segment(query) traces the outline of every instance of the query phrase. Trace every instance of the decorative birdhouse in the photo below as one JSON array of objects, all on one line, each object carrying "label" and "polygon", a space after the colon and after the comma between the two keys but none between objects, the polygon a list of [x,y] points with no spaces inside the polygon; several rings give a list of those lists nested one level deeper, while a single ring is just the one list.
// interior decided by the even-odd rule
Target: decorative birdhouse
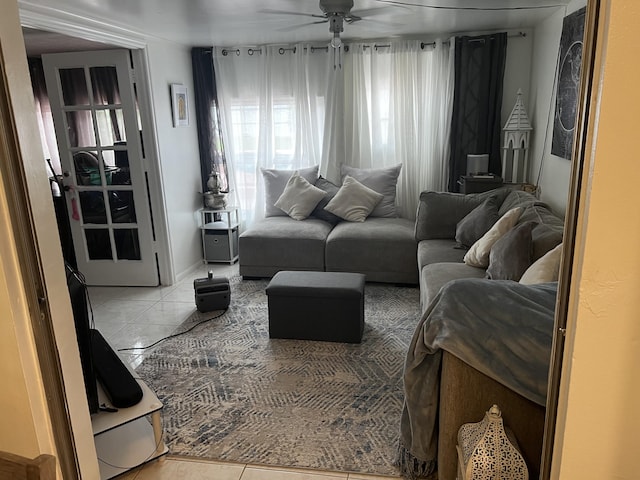
[{"label": "decorative birdhouse", "polygon": [[504,135],[502,166],[502,174],[503,178],[506,183],[528,183],[528,157],[530,142],[530,134],[533,129],[528,118],[522,98],[522,91],[519,89],[517,93],[517,99],[513,109],[503,129]]},{"label": "decorative birdhouse", "polygon": [[515,438],[510,430],[504,428],[501,412],[497,405],[493,405],[486,413],[481,422],[464,424],[459,430],[457,439],[458,465],[458,480],[528,480],[529,476],[526,464],[520,452]]}]

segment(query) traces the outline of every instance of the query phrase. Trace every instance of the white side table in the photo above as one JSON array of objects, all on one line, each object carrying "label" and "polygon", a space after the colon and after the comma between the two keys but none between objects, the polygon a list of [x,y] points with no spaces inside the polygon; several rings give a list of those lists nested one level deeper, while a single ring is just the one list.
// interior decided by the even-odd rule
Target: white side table
[{"label": "white side table", "polygon": [[239,211],[238,207],[234,206],[229,206],[223,209],[202,208],[199,210],[200,216],[200,227],[202,239],[203,251],[203,259],[204,263],[235,263],[238,259]]},{"label": "white side table", "polygon": [[[147,462],[167,454],[168,450],[162,438],[162,429],[160,413],[163,405],[152,390],[142,380],[136,379],[143,391],[142,400],[137,404],[128,408],[121,408],[114,412],[99,411],[91,417],[94,439],[98,460],[101,480],[112,478]],[[100,404],[107,402],[107,396],[98,382],[98,395]]]}]

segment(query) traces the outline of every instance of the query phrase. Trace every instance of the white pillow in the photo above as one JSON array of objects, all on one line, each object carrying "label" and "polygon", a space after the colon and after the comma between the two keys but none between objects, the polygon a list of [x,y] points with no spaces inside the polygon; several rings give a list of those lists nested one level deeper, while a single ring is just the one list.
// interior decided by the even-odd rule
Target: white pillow
[{"label": "white pillow", "polygon": [[[289,170],[265,169],[261,168],[261,172],[263,177],[265,192],[265,217],[278,216],[285,216],[284,212],[275,206],[275,203],[283,192],[286,185],[291,176],[297,171]],[[314,184],[318,177],[319,166],[314,166],[297,170],[298,174],[312,184]]]},{"label": "white pillow", "polygon": [[531,265],[525,272],[521,278],[519,283],[528,285],[542,283],[557,281],[558,280],[562,248],[562,243],[548,252]]},{"label": "white pillow", "polygon": [[365,186],[383,195],[383,200],[379,202],[369,216],[376,217],[396,218],[398,216],[396,210],[396,189],[398,177],[401,170],[402,164],[398,164],[392,167],[373,169],[364,169],[352,167],[345,165],[341,165],[341,176],[350,176]]},{"label": "white pillow", "polygon": [[319,202],[327,193],[311,184],[296,172],[291,176],[286,185],[282,194],[274,205],[279,208],[295,220],[303,220],[309,216]]},{"label": "white pillow", "polygon": [[464,256],[464,263],[471,266],[478,267],[488,267],[489,263],[489,256],[492,246],[506,233],[515,225],[523,211],[523,207],[516,207],[506,212],[479,240],[474,243]]},{"label": "white pillow", "polygon": [[363,222],[381,200],[384,196],[365,186],[353,178],[347,175],[344,180],[342,185],[336,194],[325,207],[326,210],[345,220],[355,222]]}]

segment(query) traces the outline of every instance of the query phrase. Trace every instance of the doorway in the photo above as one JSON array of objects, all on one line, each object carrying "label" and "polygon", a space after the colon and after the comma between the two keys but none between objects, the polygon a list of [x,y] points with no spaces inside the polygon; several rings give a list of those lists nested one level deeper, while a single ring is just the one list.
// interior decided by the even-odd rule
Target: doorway
[{"label": "doorway", "polygon": [[159,282],[151,210],[147,188],[142,140],[142,127],[138,110],[129,51],[120,49],[42,55],[42,61],[55,128],[61,168],[60,189],[66,200],[67,223],[70,227],[77,268],[83,275],[87,285],[156,286]]}]

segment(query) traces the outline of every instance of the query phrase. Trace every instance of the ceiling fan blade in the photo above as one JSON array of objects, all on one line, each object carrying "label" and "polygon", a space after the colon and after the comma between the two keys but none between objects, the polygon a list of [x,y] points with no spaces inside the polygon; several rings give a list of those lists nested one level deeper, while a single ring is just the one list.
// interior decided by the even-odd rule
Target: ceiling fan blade
[{"label": "ceiling fan blade", "polygon": [[287,11],[283,10],[267,9],[263,9],[258,11],[260,13],[277,14],[288,15],[305,16],[317,18],[327,18],[323,15],[298,12]]},{"label": "ceiling fan blade", "polygon": [[366,28],[366,25],[373,24],[391,28],[398,27],[402,25],[401,23],[387,21],[385,20],[379,20],[369,17],[364,18],[362,23],[358,22],[357,23],[351,22],[347,22],[351,25],[353,25],[356,27],[361,26]]},{"label": "ceiling fan blade", "polygon": [[384,14],[390,15],[396,13],[398,8],[409,9],[403,5],[394,5],[393,7],[389,6],[385,7],[381,7],[366,9],[356,10],[351,12],[348,16],[353,16],[361,18]]},{"label": "ceiling fan blade", "polygon": [[290,26],[278,29],[276,30],[280,31],[284,31],[283,32],[296,30],[296,29],[311,25],[317,24],[326,23],[328,22],[328,18],[323,20],[311,22],[295,25]]}]

